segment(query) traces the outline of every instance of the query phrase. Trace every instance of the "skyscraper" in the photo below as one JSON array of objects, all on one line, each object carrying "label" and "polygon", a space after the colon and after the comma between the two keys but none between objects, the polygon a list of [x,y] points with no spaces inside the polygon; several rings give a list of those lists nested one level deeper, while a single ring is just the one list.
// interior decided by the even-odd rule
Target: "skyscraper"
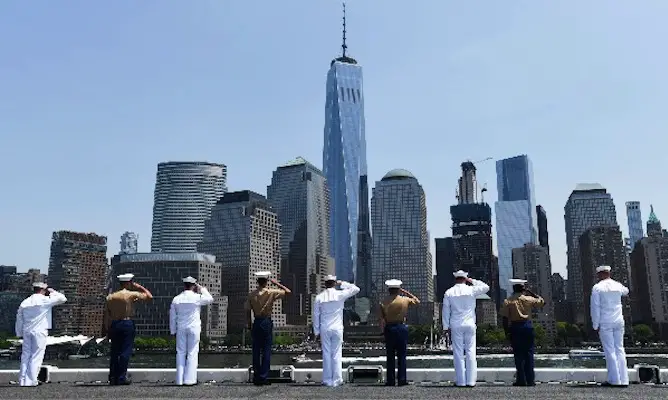
[{"label": "skyscraper", "polygon": [[567,287],[567,300],[572,308],[574,322],[584,325],[586,315],[584,305],[584,300],[580,248],[580,237],[587,229],[604,226],[617,226],[617,217],[614,202],[611,196],[604,187],[597,183],[589,184],[583,183],[576,186],[565,205],[564,214],[567,245],[567,257],[568,261],[567,270],[568,274]]},{"label": "skyscraper", "polygon": [[120,242],[120,250],[119,254],[134,254],[138,252],[138,238],[136,233],[132,232],[126,232],[122,234]]},{"label": "skyscraper", "polygon": [[[453,270],[463,270],[468,272],[471,277],[482,280],[490,286],[489,295],[497,307],[502,296],[499,285],[498,261],[493,254],[492,237],[491,208],[486,202],[477,202],[476,181],[476,169],[473,163],[465,162],[461,164],[462,175],[459,179],[458,204],[450,207],[450,211],[452,222],[452,236],[454,251],[454,261]],[[446,286],[451,285],[454,280],[446,275]]]},{"label": "skyscraper", "polygon": [[[429,236],[427,230],[427,214],[425,193],[418,181],[410,172],[402,169],[396,169],[387,173],[374,187],[371,202],[371,217],[373,233],[372,277],[375,290],[374,300],[378,301],[385,293],[384,282],[388,279],[399,279],[403,281],[403,286],[420,298],[423,303],[432,303],[432,320],[433,314],[434,288]],[[409,323],[427,323],[420,312],[408,314]]]},{"label": "skyscraper", "polygon": [[546,212],[541,205],[537,205],[536,208],[537,221],[538,237],[538,244],[543,247],[547,250],[549,255],[549,245],[548,224]]},{"label": "skyscraper", "polygon": [[334,272],[334,263],[330,255],[330,231],[329,194],[323,172],[299,156],[294,160],[278,168],[273,174],[271,184],[267,189],[267,197],[281,225],[281,276],[283,281],[293,292],[292,296],[287,296],[283,302],[288,324],[295,325],[311,324],[311,300],[321,289],[326,275]]},{"label": "skyscraper", "polygon": [[445,238],[435,238],[435,250],[436,282],[435,301],[439,302],[442,301],[445,291],[454,284],[454,277],[453,275],[456,256],[455,254],[454,241],[452,237]]},{"label": "skyscraper", "polygon": [[[273,278],[281,280],[280,267],[281,262],[280,239],[281,228],[276,214],[265,197],[260,194],[248,190],[225,193],[212,210],[210,219],[206,221],[202,242],[198,244],[199,252],[214,255],[221,266],[221,285],[222,295],[228,297],[227,332],[232,333],[240,333],[247,325],[244,304],[249,292],[258,288],[254,272],[267,271],[271,272]],[[275,302],[272,311],[272,318],[275,327],[286,326],[286,321],[282,302]]]},{"label": "skyscraper", "polygon": [[212,208],[226,191],[226,166],[222,164],[216,164],[204,162],[166,162],[158,164],[154,197],[154,201],[151,246],[151,252],[195,252],[198,244],[202,239],[202,233],[204,229],[204,222],[210,217]]},{"label": "skyscraper", "polygon": [[53,233],[52,238],[48,274],[48,283],[66,295],[68,299],[67,303],[54,309],[53,314],[53,330],[54,334],[85,335],[99,335],[102,329],[105,289],[108,266],[106,254],[107,250],[107,237],[91,233],[83,233],[67,231],[58,231]]},{"label": "skyscraper", "polygon": [[330,191],[331,239],[331,250],[336,264],[336,275],[342,280],[353,281],[358,257],[358,226],[361,207],[368,208],[368,204],[362,204],[365,195],[360,192],[367,175],[365,127],[362,67],[352,58],[347,55],[345,14],[344,7],[342,56],[332,60],[327,76],[323,157],[323,169]]},{"label": "skyscraper", "polygon": [[632,251],[638,241],[643,238],[644,235],[642,223],[642,219],[640,207],[640,202],[636,201],[630,201],[626,203],[626,209],[628,225],[630,245]]},{"label": "skyscraper", "polygon": [[537,229],[536,206],[534,192],[532,164],[526,154],[498,161],[496,165],[498,200],[495,205],[497,241],[497,247],[499,259],[499,280],[501,287],[507,293],[511,293],[511,287],[508,281],[512,276],[512,249],[522,247],[526,244],[537,244]]}]

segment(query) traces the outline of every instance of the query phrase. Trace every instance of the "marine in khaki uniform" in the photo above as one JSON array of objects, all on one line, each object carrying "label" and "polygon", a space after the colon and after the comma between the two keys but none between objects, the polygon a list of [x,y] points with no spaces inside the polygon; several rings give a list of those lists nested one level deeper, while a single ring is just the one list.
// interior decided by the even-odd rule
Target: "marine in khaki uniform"
[{"label": "marine in khaki uniform", "polygon": [[[255,272],[259,289],[250,292],[245,306],[249,328],[251,329],[252,345],[252,358],[254,375],[253,378],[254,385],[266,385],[270,384],[267,380],[270,368],[271,350],[273,335],[273,324],[271,317],[274,302],[291,293],[292,291],[274,279],[268,280],[271,273],[267,271]],[[267,288],[269,281],[278,286],[279,289]],[[254,320],[252,319],[251,312],[254,316]]]},{"label": "marine in khaki uniform", "polygon": [[407,385],[406,360],[408,337],[408,331],[405,321],[409,306],[419,304],[420,300],[408,291],[401,288],[402,281],[396,279],[392,279],[385,282],[389,289],[389,295],[380,303],[381,321],[384,332],[386,345],[387,359],[386,363],[387,373],[386,386],[395,386],[395,354],[398,361],[398,376],[397,382],[399,386]]},{"label": "marine in khaki uniform", "polygon": [[503,318],[503,327],[510,339],[513,350],[516,369],[516,381],[513,386],[535,386],[534,359],[535,334],[531,319],[532,311],[533,308],[542,307],[545,303],[542,297],[535,294],[525,287],[527,281],[522,279],[510,279],[509,281],[513,288],[513,294],[505,300],[500,310],[500,314]]},{"label": "marine in khaki uniform", "polygon": [[133,282],[134,274],[125,274],[116,276],[120,283],[121,289],[107,296],[104,318],[104,332],[111,341],[109,381],[109,385],[127,385],[132,383],[126,378],[129,361],[132,353],[135,335],[135,324],[131,318],[134,314],[134,302],[139,301],[147,301],[153,298],[151,292],[137,283]]}]

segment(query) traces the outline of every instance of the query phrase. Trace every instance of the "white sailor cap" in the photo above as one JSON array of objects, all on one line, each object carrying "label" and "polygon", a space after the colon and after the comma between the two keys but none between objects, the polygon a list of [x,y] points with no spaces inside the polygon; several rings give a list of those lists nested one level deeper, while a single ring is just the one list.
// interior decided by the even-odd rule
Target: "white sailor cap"
[{"label": "white sailor cap", "polygon": [[183,283],[195,284],[197,281],[196,279],[190,276],[187,277],[182,279]]},{"label": "white sailor cap", "polygon": [[402,281],[397,279],[391,279],[385,281],[385,285],[389,287],[387,288],[400,288],[402,284]]},{"label": "white sailor cap", "polygon": [[258,271],[260,272],[255,272],[255,276],[258,278],[262,278],[267,279],[271,274],[271,272],[267,271]]},{"label": "white sailor cap", "polygon": [[36,282],[32,284],[33,289],[34,288],[47,289],[48,287],[49,286],[45,283],[41,282]]},{"label": "white sailor cap", "polygon": [[522,279],[518,279],[514,278],[513,279],[509,279],[509,283],[512,285],[523,285],[527,283],[527,280]]},{"label": "white sailor cap", "polygon": [[122,274],[117,276],[117,279],[121,282],[131,282],[134,277],[134,275],[130,273],[125,273],[127,274]]},{"label": "white sailor cap", "polygon": [[597,273],[602,272],[609,272],[611,271],[611,267],[608,265],[602,265],[598,267],[597,266],[596,271]]},{"label": "white sailor cap", "polygon": [[337,281],[337,277],[334,275],[328,275],[325,277],[325,281]]},{"label": "white sailor cap", "polygon": [[455,278],[466,278],[468,277],[468,273],[462,270],[460,270],[453,273],[453,274]]}]

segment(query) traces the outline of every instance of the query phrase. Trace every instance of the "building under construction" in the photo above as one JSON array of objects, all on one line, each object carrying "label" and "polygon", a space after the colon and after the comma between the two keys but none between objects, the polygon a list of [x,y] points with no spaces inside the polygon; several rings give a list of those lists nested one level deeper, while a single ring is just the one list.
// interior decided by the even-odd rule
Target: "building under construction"
[{"label": "building under construction", "polygon": [[100,335],[102,327],[106,280],[108,266],[106,254],[107,250],[107,237],[91,233],[82,233],[67,231],[58,231],[53,233],[51,247],[48,275],[48,283],[57,290],[65,294],[68,300],[65,304],[54,308],[53,315],[53,335],[59,335],[63,334],[74,335],[82,334],[87,336]]}]

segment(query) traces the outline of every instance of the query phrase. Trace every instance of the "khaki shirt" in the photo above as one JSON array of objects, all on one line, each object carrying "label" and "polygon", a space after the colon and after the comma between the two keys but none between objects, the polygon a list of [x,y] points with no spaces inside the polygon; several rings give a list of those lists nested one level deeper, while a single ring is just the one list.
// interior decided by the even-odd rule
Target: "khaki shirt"
[{"label": "khaki shirt", "polygon": [[256,317],[270,317],[272,313],[273,303],[277,300],[283,298],[286,294],[285,290],[279,289],[262,288],[251,292],[249,295],[245,305],[245,310],[252,310]]},{"label": "khaki shirt", "polygon": [[542,297],[535,298],[524,294],[515,293],[508,298],[505,299],[500,311],[500,315],[506,318],[511,322],[525,321],[530,319],[533,307],[542,307],[545,303]]},{"label": "khaki shirt", "polygon": [[398,296],[389,296],[384,299],[380,306],[382,316],[386,323],[390,324],[395,323],[404,323],[405,321],[409,306],[419,303],[410,297],[397,295]]},{"label": "khaki shirt", "polygon": [[126,289],[122,289],[107,296],[106,300],[105,315],[104,322],[105,320],[105,329],[109,329],[112,321],[117,320],[122,320],[131,318],[134,314],[134,310],[133,306],[134,302],[141,300],[144,301],[148,299],[147,295],[143,293],[135,291],[131,291]]}]

